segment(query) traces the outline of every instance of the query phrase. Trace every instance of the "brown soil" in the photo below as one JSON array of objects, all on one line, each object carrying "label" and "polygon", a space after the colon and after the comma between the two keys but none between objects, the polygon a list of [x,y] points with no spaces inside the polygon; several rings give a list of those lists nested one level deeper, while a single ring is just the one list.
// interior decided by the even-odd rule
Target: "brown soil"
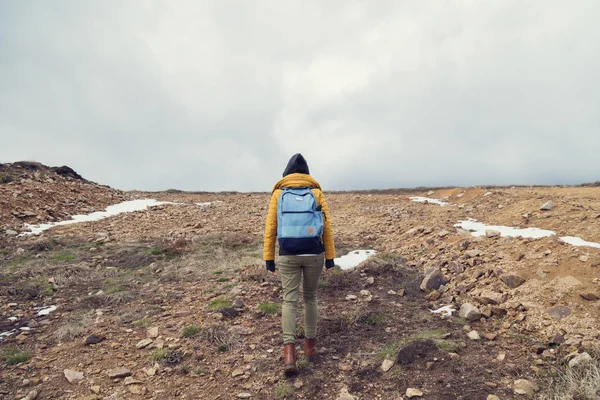
[{"label": "brown soil", "polygon": [[[554,238],[536,239],[474,238],[453,227],[461,219],[472,217],[490,224],[534,226],[600,243],[600,188],[538,188],[494,189],[488,197],[485,189],[445,189],[428,195],[437,198],[448,197],[449,207],[413,203],[405,193],[338,193],[329,195],[339,253],[360,248],[375,248],[380,254],[352,271],[335,272],[325,279],[320,291],[319,359],[314,367],[301,365],[299,376],[288,380],[281,374],[280,315],[261,312],[260,304],[280,302],[280,284],[264,271],[261,248],[268,194],[127,193],[126,198],[147,197],[183,203],[156,207],[146,211],[124,214],[101,221],[54,228],[38,237],[2,237],[0,257],[0,332],[30,325],[30,331],[4,339],[0,351],[12,348],[27,350],[33,358],[15,366],[4,366],[0,372],[0,398],[20,399],[36,388],[39,399],[126,398],[182,399],[186,398],[233,399],[240,393],[251,393],[254,399],[274,399],[288,392],[287,398],[335,399],[343,388],[359,399],[399,399],[409,387],[419,389],[430,399],[481,399],[492,393],[503,399],[518,398],[511,387],[516,378],[537,381],[545,392],[549,389],[552,378],[571,352],[593,350],[598,341],[599,302],[582,299],[580,293],[599,292],[600,249],[568,246]],[[458,308],[465,301],[492,310],[491,317],[469,323],[455,316],[446,320],[428,311],[451,302]],[[425,270],[438,267],[450,282],[434,296],[419,289]],[[124,379],[109,379],[106,371],[119,367],[129,368],[136,383],[125,385]],[[498,277],[508,273],[519,274],[526,283],[511,290]],[[144,349],[135,346],[146,337],[148,327],[158,327],[158,339]],[[63,375],[64,368],[84,373],[83,383],[70,384]],[[33,308],[57,304],[58,311],[38,318]],[[570,315],[560,320],[548,313],[556,305],[566,307]],[[486,290],[503,295],[500,304],[486,304]],[[385,357],[398,361],[387,373],[380,368]],[[556,204],[551,212],[541,212],[538,207],[549,199]],[[479,331],[482,340],[469,340],[465,327]],[[98,344],[84,345],[85,338],[93,334],[103,339]],[[221,299],[239,304],[214,304]],[[467,255],[468,250],[479,250],[475,257]],[[405,295],[389,294],[404,289]]]}]

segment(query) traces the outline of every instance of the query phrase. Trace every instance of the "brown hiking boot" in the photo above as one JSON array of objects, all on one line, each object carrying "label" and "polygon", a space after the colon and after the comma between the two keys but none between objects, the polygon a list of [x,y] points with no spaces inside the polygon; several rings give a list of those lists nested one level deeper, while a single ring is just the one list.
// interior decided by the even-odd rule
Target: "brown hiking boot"
[{"label": "brown hiking boot", "polygon": [[305,357],[308,362],[313,363],[315,362],[317,352],[316,347],[316,339],[314,338],[305,338],[304,341],[304,351]]},{"label": "brown hiking boot", "polygon": [[295,344],[292,343],[284,345],[284,371],[286,375],[292,375],[297,372]]}]

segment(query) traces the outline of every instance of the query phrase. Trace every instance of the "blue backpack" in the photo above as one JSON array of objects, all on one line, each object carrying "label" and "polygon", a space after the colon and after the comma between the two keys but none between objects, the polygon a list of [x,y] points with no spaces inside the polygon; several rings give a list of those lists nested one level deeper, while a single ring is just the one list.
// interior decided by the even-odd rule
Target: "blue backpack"
[{"label": "blue backpack", "polygon": [[278,200],[277,219],[277,235],[279,243],[279,251],[281,255],[320,254],[325,250],[321,240],[323,232],[323,217],[322,212],[311,189],[309,188],[285,188],[280,196]]}]

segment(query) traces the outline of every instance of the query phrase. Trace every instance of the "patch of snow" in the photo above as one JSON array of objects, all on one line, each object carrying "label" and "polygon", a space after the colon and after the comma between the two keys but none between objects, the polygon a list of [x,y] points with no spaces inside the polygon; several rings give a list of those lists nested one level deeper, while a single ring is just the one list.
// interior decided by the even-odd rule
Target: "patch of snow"
[{"label": "patch of snow", "polygon": [[470,231],[473,236],[486,236],[486,230],[494,230],[500,232],[501,236],[506,237],[540,238],[555,235],[555,232],[550,230],[545,230],[537,228],[519,228],[500,226],[487,225],[472,219],[470,219],[461,221],[453,226],[459,227],[465,230]]},{"label": "patch of snow", "polygon": [[357,266],[366,260],[370,257],[376,254],[376,250],[356,250],[334,260],[335,265],[337,265],[343,270],[351,269]]},{"label": "patch of snow", "polygon": [[409,198],[414,202],[429,204],[429,203],[434,204],[441,205],[439,206],[444,206],[448,205],[448,203],[438,199],[424,197],[420,197],[416,196],[418,197],[413,197]]},{"label": "patch of snow", "polygon": [[176,203],[159,201],[152,199],[141,199],[137,200],[127,201],[121,203],[109,206],[104,211],[100,211],[85,215],[75,215],[69,220],[45,224],[35,225],[26,224],[26,228],[31,231],[22,233],[21,236],[26,235],[36,235],[41,233],[56,226],[68,225],[77,223],[98,221],[109,217],[128,212],[141,211],[151,207],[166,204],[174,204]]},{"label": "patch of snow", "polygon": [[484,195],[484,197],[487,197],[493,194],[492,192],[486,192]]},{"label": "patch of snow", "polygon": [[197,205],[201,207],[206,207],[211,205],[212,204],[214,203],[210,202],[205,202],[203,203],[194,203]]},{"label": "patch of snow", "polygon": [[8,320],[14,322],[18,320],[18,317],[12,316],[14,317],[9,317]]},{"label": "patch of snow", "polygon": [[31,331],[31,328],[27,327],[23,327],[19,328],[21,331]]},{"label": "patch of snow", "polygon": [[578,237],[568,236],[564,236],[559,238],[566,243],[570,244],[574,246],[587,246],[596,248],[600,249],[600,243],[590,242],[584,240]]},{"label": "patch of snow", "polygon": [[458,198],[459,198],[463,197],[464,193],[460,193],[455,196]]},{"label": "patch of snow", "polygon": [[2,342],[4,338],[8,337],[16,333],[16,330],[10,330],[12,331],[1,332],[0,335],[0,342]]},{"label": "patch of snow", "polygon": [[44,308],[40,309],[37,314],[39,316],[46,316],[57,309],[58,308],[54,305],[51,306],[46,308]]},{"label": "patch of snow", "polygon": [[453,313],[456,312],[456,308],[455,310],[452,305],[447,305],[435,310],[428,310],[433,314],[438,314],[443,317],[448,317],[452,316]]},{"label": "patch of snow", "polygon": [[[474,236],[486,236],[486,230],[494,230],[500,232],[500,235],[504,237],[514,237],[533,238],[535,239],[557,235],[554,231],[541,229],[532,227],[528,228],[521,228],[487,225],[472,219],[460,221],[460,223],[453,225],[468,231]],[[600,249],[600,243],[590,242],[584,240],[578,237],[568,236],[563,236],[559,239],[568,244],[575,246],[586,246]]]}]

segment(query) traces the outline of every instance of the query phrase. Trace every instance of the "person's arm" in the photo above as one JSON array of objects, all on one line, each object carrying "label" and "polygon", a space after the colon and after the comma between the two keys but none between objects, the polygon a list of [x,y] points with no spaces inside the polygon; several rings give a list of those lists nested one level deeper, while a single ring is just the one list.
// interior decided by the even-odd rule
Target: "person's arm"
[{"label": "person's arm", "polygon": [[264,242],[263,257],[266,264],[266,268],[273,273],[275,269],[275,245],[277,233],[277,212],[278,196],[276,191],[272,195],[270,200],[264,236]]},{"label": "person's arm", "polygon": [[323,214],[324,218],[323,237],[323,241],[325,249],[326,268],[332,268],[334,265],[334,260],[336,256],[334,240],[334,235],[332,225],[331,218],[328,206],[324,194],[320,191],[318,202],[321,207]]}]

